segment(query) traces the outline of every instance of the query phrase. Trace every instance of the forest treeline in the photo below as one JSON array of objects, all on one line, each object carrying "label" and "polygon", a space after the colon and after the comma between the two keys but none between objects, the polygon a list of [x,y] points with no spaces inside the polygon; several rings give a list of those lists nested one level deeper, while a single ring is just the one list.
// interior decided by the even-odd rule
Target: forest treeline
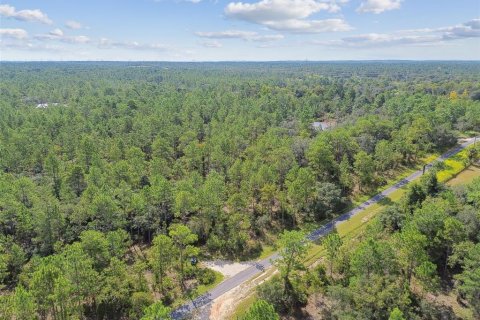
[{"label": "forest treeline", "polygon": [[[355,196],[374,191],[403,169],[417,164],[421,157],[455,145],[459,134],[480,129],[480,64],[472,62],[392,63],[217,63],[202,64],[150,63],[2,63],[0,75],[0,279],[2,283],[2,313],[17,319],[74,318],[110,319],[139,318],[153,301],[161,300],[162,304],[153,304],[149,312],[163,312],[193,292],[198,285],[214,282],[215,274],[192,263],[194,258],[222,257],[243,259],[255,256],[283,230],[332,217],[346,207]],[[325,132],[312,128],[313,121],[324,121],[335,125]]]}]

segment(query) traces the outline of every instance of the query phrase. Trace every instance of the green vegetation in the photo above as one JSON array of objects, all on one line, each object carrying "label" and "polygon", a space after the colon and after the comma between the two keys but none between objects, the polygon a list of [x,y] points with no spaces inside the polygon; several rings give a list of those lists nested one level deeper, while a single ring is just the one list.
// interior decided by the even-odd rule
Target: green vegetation
[{"label": "green vegetation", "polygon": [[172,319],[170,315],[171,311],[171,309],[167,307],[163,306],[161,302],[155,302],[146,308],[144,312],[144,316],[142,316],[141,320],[168,320]]},{"label": "green vegetation", "polygon": [[465,168],[466,152],[462,152],[449,159],[445,160],[442,166],[444,170],[442,170],[442,172],[439,177],[438,177],[440,181],[445,181],[449,180],[464,169]]},{"label": "green vegetation", "polygon": [[[472,319],[480,315],[480,310],[477,302],[480,289],[478,278],[479,260],[477,254],[480,238],[480,225],[479,204],[476,195],[480,189],[480,181],[477,177],[472,183],[461,188],[451,189],[437,182],[436,173],[429,173],[417,182],[408,187],[400,201],[376,211],[379,215],[361,231],[351,229],[342,239],[335,232],[323,239],[322,245],[313,249],[326,257],[307,272],[303,273],[303,280],[297,280],[305,286],[298,288],[302,292],[309,292],[323,301],[328,300],[327,307],[319,311],[325,315],[333,315],[339,318],[390,318],[394,319],[409,318],[422,318],[433,315],[455,317],[459,315],[468,319]],[[448,304],[440,304],[431,298],[427,298],[429,294],[441,297]],[[263,287],[275,286],[274,278],[263,285]],[[308,256],[305,265],[311,264],[312,258]],[[277,312],[282,313],[286,311],[276,306]],[[263,290],[260,286],[257,291],[260,296]],[[420,201],[412,201],[412,197],[417,199],[420,194]],[[454,298],[449,298],[456,293],[458,302]]]},{"label": "green vegetation", "polygon": [[309,243],[305,241],[305,236],[302,232],[296,231],[285,231],[279,236],[280,251],[279,249],[280,258],[274,262],[280,273],[280,277],[276,276],[271,280],[259,286],[258,290],[258,294],[260,298],[265,300],[274,306],[277,311],[288,312],[301,305],[306,303],[306,294],[299,289],[301,285],[299,282],[299,271],[304,270],[303,260],[308,250]]},{"label": "green vegetation", "polygon": [[245,314],[250,307],[258,300],[258,296],[254,293],[252,294],[251,294],[246,298],[241,301],[236,307],[235,311],[232,316],[231,319],[241,319]]},{"label": "green vegetation", "polygon": [[194,297],[196,297],[200,296],[208,291],[213,288],[224,280],[224,278],[223,274],[217,271],[206,269],[210,271],[206,271],[204,272],[209,274],[206,276],[204,276],[204,281],[200,281],[206,284],[201,284],[197,287],[195,292]]},{"label": "green vegetation", "polygon": [[242,320],[278,320],[279,318],[273,306],[267,302],[263,300],[257,300],[249,309],[246,313],[242,318]]},{"label": "green vegetation", "polygon": [[[373,204],[358,214],[347,221],[339,225],[335,232],[329,235],[320,243],[313,243],[308,251],[303,263],[308,268],[317,263],[318,260],[326,258],[329,270],[332,272],[332,258],[339,244],[345,243],[351,243],[356,239],[361,238],[372,221],[376,223],[375,217],[382,212],[388,212],[389,208],[402,199],[407,190],[407,186],[395,191],[388,197],[379,203]],[[456,186],[472,182],[474,179],[480,176],[480,170],[475,166],[470,166],[458,174],[452,179],[446,182],[450,186]],[[242,316],[245,310],[253,304],[258,298],[256,294],[251,294],[248,298],[243,300],[236,308],[232,320]],[[471,318],[471,314],[468,309],[464,309],[457,306],[453,306],[456,315],[465,318]],[[451,169],[445,166],[435,173],[437,177],[446,176],[442,171]],[[448,296],[455,295],[451,291]],[[436,157],[430,157],[431,162]]]},{"label": "green vegetation", "polygon": [[[198,261],[209,259],[252,259],[273,250],[280,234],[280,250],[287,254],[279,262],[282,275],[264,289],[264,299],[287,314],[306,302],[308,283],[316,279],[304,280],[301,263],[315,248],[304,248],[299,231],[324,222],[423,163],[425,158],[451,147],[460,135],[480,130],[479,63],[430,63],[238,63],[212,64],[142,63],[143,68],[132,68],[136,63],[3,63],[0,75],[0,318],[24,319],[132,319],[158,317],[216,284],[222,278],[213,271],[199,267]],[[434,287],[432,262],[440,273],[449,268],[437,257],[415,262],[413,271],[400,267],[388,271],[394,274],[410,271],[415,281]],[[432,196],[443,193],[432,179],[408,191],[408,200],[401,209],[413,215]],[[443,255],[454,255],[459,237],[455,220],[448,220],[448,230],[442,230]],[[324,283],[329,278],[348,279],[335,268],[334,249],[345,247],[344,230],[338,229],[343,245],[332,239]],[[460,168],[475,162],[479,153],[470,152],[445,164],[454,176]],[[388,245],[362,246],[365,255],[379,251],[385,259],[392,259]],[[456,264],[456,269],[475,270],[471,255]],[[311,124],[318,120],[334,125],[326,131],[316,130]],[[395,212],[390,224],[398,228],[403,215]],[[465,297],[476,294],[467,284],[459,289]],[[352,270],[359,274],[357,286],[363,285],[364,277],[356,263]],[[458,282],[469,283],[472,273],[459,276]],[[377,315],[388,317],[393,306],[389,307]],[[410,312],[397,305],[407,319]],[[339,285],[352,289],[345,279]],[[387,285],[397,286],[395,277]]]},{"label": "green vegetation", "polygon": [[467,184],[473,181],[476,177],[480,177],[480,168],[479,166],[471,165],[464,170],[446,183],[448,183],[448,185],[454,186],[458,185]]}]

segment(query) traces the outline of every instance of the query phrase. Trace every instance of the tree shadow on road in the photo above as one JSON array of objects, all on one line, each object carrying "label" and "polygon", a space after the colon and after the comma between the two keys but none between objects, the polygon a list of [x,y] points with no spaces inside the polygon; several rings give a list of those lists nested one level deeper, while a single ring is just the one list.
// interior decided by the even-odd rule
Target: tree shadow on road
[{"label": "tree shadow on road", "polygon": [[383,206],[390,206],[394,204],[394,203],[389,197],[386,197],[382,198],[382,199],[378,201],[378,205],[379,204]]}]

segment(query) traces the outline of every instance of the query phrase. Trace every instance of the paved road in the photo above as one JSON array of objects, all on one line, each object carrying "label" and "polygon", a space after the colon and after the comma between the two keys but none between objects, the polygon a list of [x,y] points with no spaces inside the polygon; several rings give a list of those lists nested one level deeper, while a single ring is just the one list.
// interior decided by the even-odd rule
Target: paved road
[{"label": "paved road", "polygon": [[[215,299],[234,288],[246,282],[255,276],[263,272],[271,266],[273,261],[279,258],[278,252],[269,257],[251,264],[253,265],[232,277],[227,279],[205,294],[186,304],[175,310],[172,314],[174,319],[182,319],[186,317],[194,310],[205,306],[209,304]],[[387,196],[422,175],[422,170],[419,170],[380,193],[371,198],[350,211],[334,219],[325,225],[315,230],[307,236],[307,239],[313,241],[324,236],[333,230],[335,226],[349,219]],[[430,169],[434,163],[444,160],[456,154],[468,146],[474,143],[474,138],[470,138],[461,144],[442,155],[437,159],[426,165],[426,170]]]}]

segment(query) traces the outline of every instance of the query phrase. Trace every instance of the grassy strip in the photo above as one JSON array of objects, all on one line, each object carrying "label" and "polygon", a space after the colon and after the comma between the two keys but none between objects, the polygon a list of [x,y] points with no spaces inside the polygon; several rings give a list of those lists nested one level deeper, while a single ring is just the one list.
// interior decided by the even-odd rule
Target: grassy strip
[{"label": "grassy strip", "polygon": [[[380,212],[400,199],[406,191],[406,187],[405,186],[395,191],[378,203],[375,203],[353,217],[337,226],[337,231],[345,243],[361,234],[368,223],[370,221]],[[310,249],[305,260],[305,264],[307,267],[311,265],[321,257],[324,255],[324,247],[320,244],[313,244]]]},{"label": "grassy strip", "polygon": [[199,285],[195,293],[195,297],[202,295],[208,291],[212,289],[222,282],[224,279],[224,275],[218,271],[212,270],[215,274],[215,279],[213,283],[206,285]]},{"label": "grassy strip", "polygon": [[256,292],[252,292],[248,297],[244,299],[239,303],[231,317],[232,320],[240,319],[244,316],[246,312],[250,307],[257,299],[258,298]]},{"label": "grassy strip", "polygon": [[203,284],[198,285],[196,289],[192,292],[191,293],[189,297],[182,296],[182,297],[175,300],[174,303],[170,306],[174,309],[188,302],[188,301],[193,300],[200,296],[204,294],[218,285],[224,280],[224,275],[218,271],[212,270],[215,274],[215,279],[211,284],[205,285],[201,285]]},{"label": "grassy strip", "polygon": [[444,167],[437,175],[438,181],[445,182],[453,178],[461,172],[466,168],[466,163],[468,152],[472,147],[471,145],[454,156],[444,161]]},{"label": "grassy strip", "polygon": [[453,179],[449,180],[447,184],[451,186],[455,186],[460,185],[471,183],[475,178],[480,177],[480,166],[471,165],[471,166],[467,168],[457,175]]},{"label": "grassy strip", "polygon": [[271,255],[276,251],[278,250],[278,247],[275,245],[265,245],[263,246],[262,247],[262,251],[260,255],[257,259],[258,260],[262,260],[269,257]]}]

